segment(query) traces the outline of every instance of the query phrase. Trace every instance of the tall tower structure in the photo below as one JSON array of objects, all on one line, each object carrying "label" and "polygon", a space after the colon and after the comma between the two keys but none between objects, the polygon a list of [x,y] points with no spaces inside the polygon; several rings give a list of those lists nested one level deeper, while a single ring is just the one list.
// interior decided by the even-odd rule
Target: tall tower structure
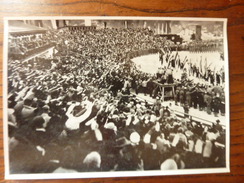
[{"label": "tall tower structure", "polygon": [[196,25],[196,29],[195,40],[197,41],[201,41],[201,29],[202,29],[201,25]]},{"label": "tall tower structure", "polygon": [[162,28],[163,29],[162,32],[164,34],[171,34],[171,21],[163,21]]}]

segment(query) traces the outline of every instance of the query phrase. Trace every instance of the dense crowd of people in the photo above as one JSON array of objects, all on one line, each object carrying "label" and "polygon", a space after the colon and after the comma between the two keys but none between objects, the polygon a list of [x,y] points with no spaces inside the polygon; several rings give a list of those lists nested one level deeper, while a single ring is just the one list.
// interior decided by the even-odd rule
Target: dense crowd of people
[{"label": "dense crowd of people", "polygon": [[208,52],[219,51],[223,51],[223,42],[219,40],[209,40],[207,41],[195,41],[191,42],[188,46],[187,44],[187,48],[189,51],[196,52]]},{"label": "dense crowd of people", "polygon": [[[172,170],[190,168],[204,168],[225,167],[225,130],[218,120],[211,126],[192,121],[187,117],[181,118],[176,115],[170,105],[166,107],[160,99],[160,92],[155,90],[155,81],[167,77],[165,81],[169,83],[176,82],[168,69],[166,73],[162,72],[155,76],[141,72],[129,59],[127,53],[150,49],[166,49],[168,43],[164,38],[156,37],[149,31],[145,29],[101,29],[73,33],[69,31],[60,30],[49,34],[49,41],[56,41],[56,53],[51,59],[43,58],[38,58],[24,63],[15,59],[8,59],[8,114],[10,169],[10,173],[49,173],[99,171],[152,170]],[[199,93],[201,86],[187,84],[188,80],[183,75],[181,84],[177,85],[175,102],[186,103],[190,105],[209,108],[208,103],[202,105]],[[156,99],[153,104],[135,97],[138,92],[149,94]],[[191,102],[189,102],[189,92],[191,92]],[[210,93],[215,92],[211,86]],[[182,90],[185,90],[182,98]],[[184,86],[193,87],[188,89]]]},{"label": "dense crowd of people", "polygon": [[[201,40],[199,41],[193,40],[189,42],[181,44],[173,44],[175,43],[171,42],[171,50],[178,51],[188,51],[192,53],[199,53],[214,52],[218,51],[219,52],[223,52],[224,47],[223,46],[223,40],[219,40],[218,39],[214,40]],[[223,55],[221,55],[222,60],[224,60]]]}]

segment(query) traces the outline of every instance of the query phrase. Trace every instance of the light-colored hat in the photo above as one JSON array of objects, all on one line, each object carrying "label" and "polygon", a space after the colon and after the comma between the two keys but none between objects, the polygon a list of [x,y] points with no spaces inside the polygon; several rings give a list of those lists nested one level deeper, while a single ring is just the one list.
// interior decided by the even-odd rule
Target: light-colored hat
[{"label": "light-colored hat", "polygon": [[173,159],[168,159],[166,160],[161,164],[160,169],[163,170],[177,170],[178,168],[178,167],[176,163]]},{"label": "light-colored hat", "polygon": [[135,144],[139,143],[140,141],[140,135],[136,132],[132,132],[134,133],[131,133],[130,137],[130,141]]},{"label": "light-colored hat", "polygon": [[95,151],[94,151],[90,153],[84,158],[83,162],[86,166],[87,164],[87,167],[98,168],[100,168],[101,162],[101,157],[99,153]]},{"label": "light-colored hat", "polygon": [[104,128],[114,130],[116,132],[117,132],[117,128],[115,124],[111,122],[106,124],[105,123]]},{"label": "light-colored hat", "polygon": [[44,104],[43,109],[48,110],[51,108],[47,105],[45,105]]}]

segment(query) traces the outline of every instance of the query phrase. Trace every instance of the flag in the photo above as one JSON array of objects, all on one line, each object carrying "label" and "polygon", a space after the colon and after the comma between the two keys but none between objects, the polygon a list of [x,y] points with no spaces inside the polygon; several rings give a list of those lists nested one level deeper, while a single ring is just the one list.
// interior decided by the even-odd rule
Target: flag
[{"label": "flag", "polygon": [[199,70],[201,74],[203,74],[202,65],[202,57],[201,57],[199,65]]},{"label": "flag", "polygon": [[205,58],[205,62],[204,71],[204,75],[206,75],[207,71],[207,58]]}]

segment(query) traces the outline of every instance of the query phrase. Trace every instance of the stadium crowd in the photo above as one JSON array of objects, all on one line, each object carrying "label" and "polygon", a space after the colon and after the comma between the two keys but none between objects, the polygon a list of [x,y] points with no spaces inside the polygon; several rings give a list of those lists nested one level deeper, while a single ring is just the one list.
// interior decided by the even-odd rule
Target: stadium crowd
[{"label": "stadium crowd", "polygon": [[191,42],[188,46],[187,44],[187,49],[189,49],[189,51],[196,52],[204,52],[219,51],[223,49],[223,42],[219,40],[216,40],[212,41],[195,41]]},{"label": "stadium crowd", "polygon": [[[11,173],[49,173],[99,171],[152,170],[172,170],[190,168],[225,167],[225,131],[218,120],[210,126],[191,121],[188,117],[180,118],[175,114],[170,105],[166,107],[160,99],[160,92],[155,90],[153,81],[168,83],[175,82],[169,68],[155,77],[142,72],[129,59],[126,53],[150,49],[166,49],[168,43],[165,39],[155,36],[149,31],[145,29],[99,29],[101,30],[82,31],[72,34],[72,32],[61,30],[51,33],[48,41],[56,41],[55,54],[52,59],[40,58],[23,63],[19,60],[9,58],[8,65],[8,115],[9,135],[10,169]],[[201,109],[205,107],[208,111],[212,109],[208,102],[204,103],[199,93],[203,93],[200,86],[189,81],[183,73],[181,80],[182,85],[178,83],[175,98],[176,103],[192,105]],[[149,94],[156,99],[153,104],[135,97],[138,92]],[[219,94],[210,86],[207,94]],[[211,105],[215,102],[211,98]]]}]

